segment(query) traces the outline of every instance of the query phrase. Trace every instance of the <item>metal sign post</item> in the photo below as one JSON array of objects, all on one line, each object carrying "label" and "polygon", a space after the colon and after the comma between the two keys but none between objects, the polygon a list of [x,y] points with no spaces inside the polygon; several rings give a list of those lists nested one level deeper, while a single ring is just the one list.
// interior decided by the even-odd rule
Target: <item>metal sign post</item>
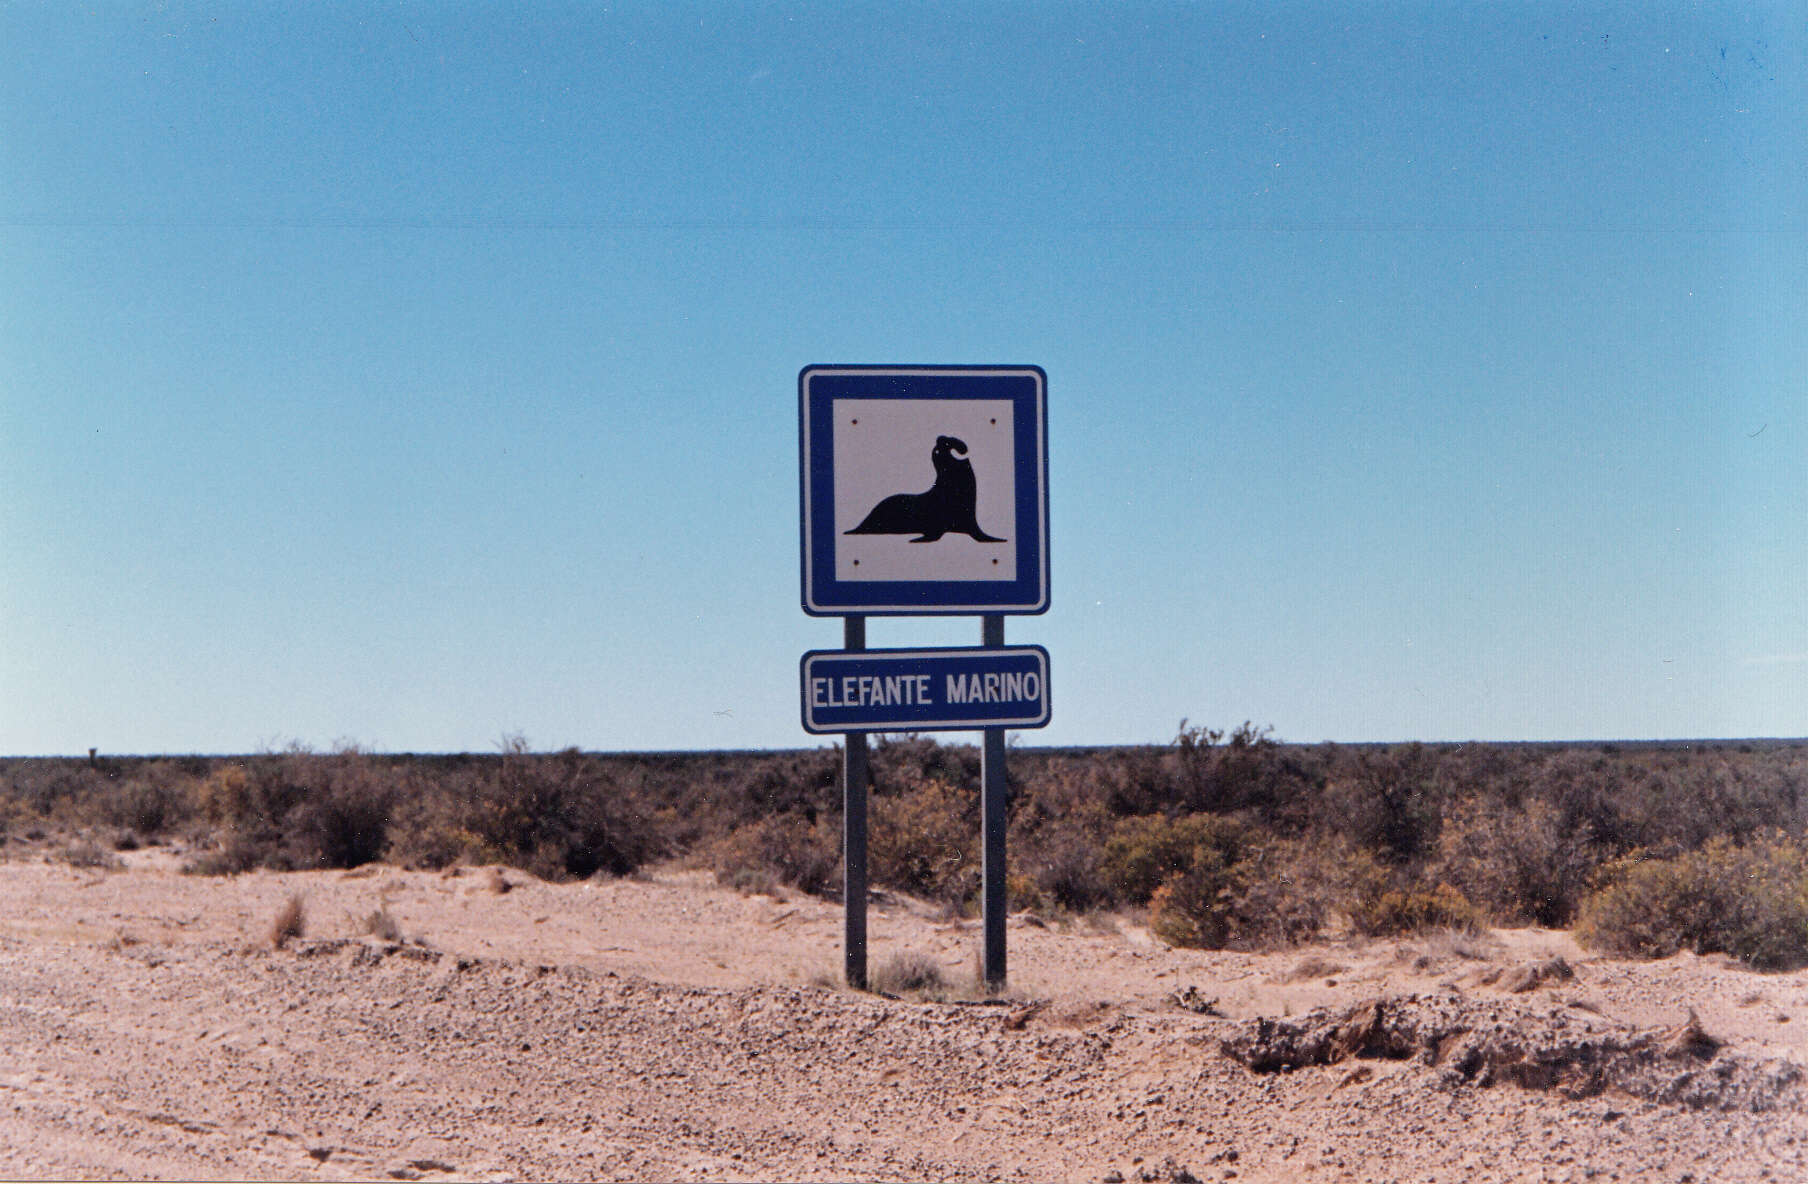
[{"label": "metal sign post", "polygon": [[[1007,791],[1005,730],[999,726],[983,729],[981,780],[982,804],[982,885],[983,975],[988,989],[1002,990],[1006,980],[1006,859]],[[993,614],[982,617],[982,643],[990,648],[1004,646],[1004,616]]]},{"label": "metal sign post", "polygon": [[[867,737],[871,731],[981,730],[983,975],[988,989],[1006,984],[1006,727],[1044,727],[1048,721],[1048,654],[1039,647],[1004,647],[1004,613],[1039,614],[1049,607],[1046,375],[1038,366],[807,366],[799,374],[801,567],[804,612],[844,618],[844,650],[807,652],[801,663],[804,728],[813,733],[844,733],[844,881],[846,982],[866,988],[869,771]],[[865,650],[866,615],[981,615],[982,645],[934,650]]]},{"label": "metal sign post", "polygon": [[[867,737],[866,731],[850,731],[844,740],[844,970],[847,983],[855,989],[864,990],[868,983],[867,968],[868,793],[869,785]],[[865,618],[859,614],[844,617],[844,648],[851,653],[865,649]]]}]

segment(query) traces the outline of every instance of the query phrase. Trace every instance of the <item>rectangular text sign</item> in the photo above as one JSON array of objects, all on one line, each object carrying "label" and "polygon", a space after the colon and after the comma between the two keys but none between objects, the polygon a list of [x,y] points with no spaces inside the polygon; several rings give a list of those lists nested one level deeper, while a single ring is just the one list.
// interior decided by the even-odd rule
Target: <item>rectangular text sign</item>
[{"label": "rectangular text sign", "polygon": [[803,728],[810,733],[888,731],[970,730],[996,727],[1037,728],[1049,723],[1048,653],[1041,647],[847,651],[810,651],[801,659]]}]

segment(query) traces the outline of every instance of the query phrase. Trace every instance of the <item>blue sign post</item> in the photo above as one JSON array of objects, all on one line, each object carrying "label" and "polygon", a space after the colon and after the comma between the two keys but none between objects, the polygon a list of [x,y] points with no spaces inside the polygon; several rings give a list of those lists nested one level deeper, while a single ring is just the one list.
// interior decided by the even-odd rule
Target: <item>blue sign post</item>
[{"label": "blue sign post", "polygon": [[[867,732],[966,729],[981,730],[983,970],[989,988],[1005,985],[1005,728],[1045,726],[1049,719],[1048,654],[1039,647],[1004,648],[1004,614],[1042,614],[1049,606],[1046,374],[1036,366],[808,366],[799,374],[801,567],[804,612],[844,618],[844,650],[807,652],[801,664],[804,729],[813,733],[844,733],[844,860],[847,982],[866,987]],[[981,647],[931,650],[865,650],[866,615],[980,615]]]}]

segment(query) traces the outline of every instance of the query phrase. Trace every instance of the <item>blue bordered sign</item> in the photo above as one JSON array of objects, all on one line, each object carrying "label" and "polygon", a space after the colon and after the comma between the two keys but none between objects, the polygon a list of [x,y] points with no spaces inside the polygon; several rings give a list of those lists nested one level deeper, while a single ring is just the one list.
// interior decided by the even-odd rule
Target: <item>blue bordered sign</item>
[{"label": "blue bordered sign", "polygon": [[1000,727],[1033,728],[1045,726],[1050,719],[1048,653],[1040,646],[996,648],[968,647],[917,650],[811,651],[801,661],[803,727],[815,734],[838,732],[964,730]]},{"label": "blue bordered sign", "polygon": [[803,609],[811,615],[890,614],[1032,614],[1049,606],[1046,409],[1046,374],[1036,366],[819,366],[805,367],[799,375]]}]

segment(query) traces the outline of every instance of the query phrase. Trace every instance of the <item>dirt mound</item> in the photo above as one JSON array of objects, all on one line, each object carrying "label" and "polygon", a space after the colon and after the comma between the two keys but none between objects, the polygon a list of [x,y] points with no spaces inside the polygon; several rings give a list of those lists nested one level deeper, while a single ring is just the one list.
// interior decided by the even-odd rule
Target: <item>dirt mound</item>
[{"label": "dirt mound", "polygon": [[1558,956],[1551,959],[1522,963],[1506,971],[1497,981],[1502,990],[1514,993],[1527,993],[1549,984],[1572,982],[1575,977],[1574,970],[1566,960]]},{"label": "dirt mound", "polygon": [[1611,1088],[1638,1098],[1698,1109],[1759,1112],[1800,1104],[1802,1069],[1788,1060],[1750,1058],[1730,1053],[1703,1031],[1693,1014],[1676,1028],[1643,1030],[1582,1021],[1561,1011],[1542,1014],[1506,1003],[1444,996],[1378,998],[1343,1009],[1320,1008],[1298,1020],[1255,1018],[1221,1041],[1223,1053],[1255,1072],[1270,1073],[1358,1058],[1409,1059],[1441,1070],[1449,1079],[1484,1086],[1504,1082],[1535,1090],[1553,1090],[1572,1099],[1591,1097]]},{"label": "dirt mound", "polygon": [[[687,868],[643,878],[555,884],[509,873],[510,892],[494,892],[484,875],[377,871],[188,877],[159,853],[141,851],[103,877],[56,862],[0,860],[0,1179],[525,1179],[1122,1181],[1126,1184],[1288,1184],[1306,1178],[1514,1184],[1527,1179],[1713,1180],[1725,1184],[1808,1178],[1808,1109],[1795,1077],[1808,1071],[1808,971],[1762,976],[1694,954],[1650,964],[1590,958],[1551,931],[1496,931],[1486,940],[1413,942],[1427,969],[1397,957],[1398,942],[1353,940],[1266,953],[1166,949],[1132,919],[1012,929],[1012,993],[1004,999],[893,1000],[834,987],[842,913],[809,897],[744,897]],[[874,966],[901,952],[928,954],[955,988],[969,980],[978,927],[907,900],[872,910]],[[271,944],[270,921],[296,894],[306,897],[305,933]],[[1548,966],[1539,988],[1512,994],[1518,966]],[[1241,1063],[1217,1052],[1220,1040],[1242,1049]]]}]

